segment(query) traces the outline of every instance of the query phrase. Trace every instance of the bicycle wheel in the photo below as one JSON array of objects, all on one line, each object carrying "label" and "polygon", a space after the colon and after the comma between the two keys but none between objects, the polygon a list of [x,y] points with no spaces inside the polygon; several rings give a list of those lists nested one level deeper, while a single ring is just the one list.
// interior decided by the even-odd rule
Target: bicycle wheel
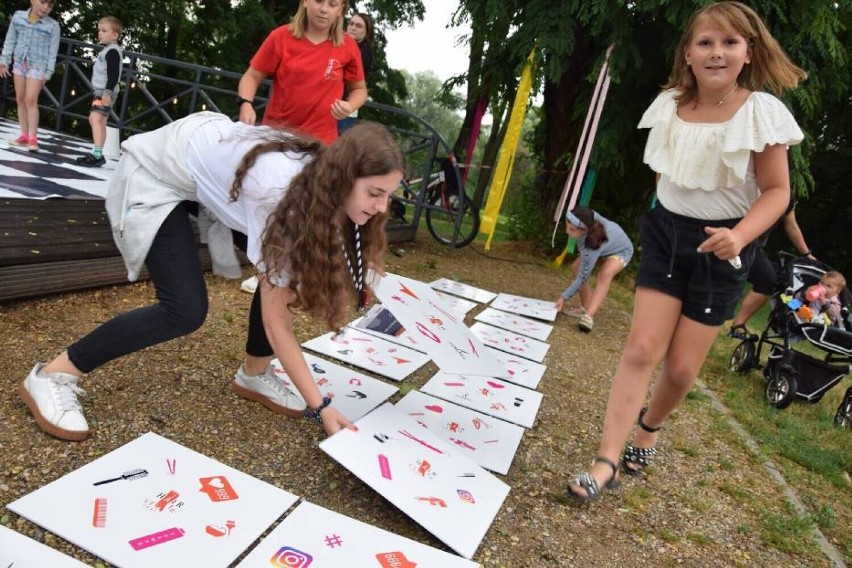
[{"label": "bicycle wheel", "polygon": [[[437,208],[427,208],[425,213],[427,227],[431,235],[439,242],[458,248],[468,245],[476,237],[480,223],[479,213],[472,201],[467,195],[463,195],[461,199],[456,195],[446,195],[446,203],[442,198],[442,194],[439,190],[429,199],[429,204]],[[460,206],[462,208],[460,220],[458,214]]]}]

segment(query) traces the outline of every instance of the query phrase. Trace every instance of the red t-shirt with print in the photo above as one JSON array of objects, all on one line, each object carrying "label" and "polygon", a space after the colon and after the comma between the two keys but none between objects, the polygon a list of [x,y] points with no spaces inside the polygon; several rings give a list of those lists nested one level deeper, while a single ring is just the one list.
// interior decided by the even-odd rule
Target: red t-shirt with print
[{"label": "red t-shirt with print", "polygon": [[364,76],[359,50],[356,42],[345,33],[343,45],[334,46],[330,39],[315,45],[306,38],[297,39],[293,36],[287,24],[272,31],[250,61],[251,67],[273,78],[271,96],[264,113],[263,124],[292,127],[330,143],[337,138],[337,121],[331,113],[331,104],[342,97],[345,82],[364,81]]}]

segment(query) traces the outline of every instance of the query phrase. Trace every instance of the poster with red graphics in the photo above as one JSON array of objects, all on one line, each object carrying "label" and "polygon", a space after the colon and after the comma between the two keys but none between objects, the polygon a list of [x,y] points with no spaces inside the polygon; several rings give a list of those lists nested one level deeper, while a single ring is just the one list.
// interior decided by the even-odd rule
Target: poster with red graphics
[{"label": "poster with red graphics", "polygon": [[266,568],[275,567],[298,568],[349,567],[394,568],[436,567],[447,568],[476,568],[479,564],[392,533],[306,501],[300,504],[238,564],[236,568]]},{"label": "poster with red graphics", "polygon": [[499,293],[490,304],[492,308],[503,311],[517,314],[537,319],[549,321],[555,321],[558,311],[556,308],[555,302],[535,299],[504,293]]},{"label": "poster with red graphics", "polygon": [[[357,422],[358,431],[343,429],[320,443],[321,449],[420,525],[463,557],[471,560],[510,491],[508,485],[475,463],[461,450],[436,436],[400,409],[387,402]],[[429,566],[443,566],[439,564],[425,564]]]},{"label": "poster with red graphics", "polygon": [[124,568],[182,568],[187,566],[228,567],[277,519],[297,501],[298,497],[158,435],[149,432],[84,466],[9,504],[8,509],[117,567]]},{"label": "poster with red graphics", "polygon": [[446,278],[440,278],[428,284],[431,288],[476,302],[483,303],[487,303],[494,299],[498,294],[479,288]]},{"label": "poster with red graphics", "polygon": [[489,307],[484,310],[475,316],[475,320],[516,333],[524,335],[540,341],[546,341],[554,326],[536,320],[519,315],[494,309]]},{"label": "poster with red graphics", "polygon": [[475,322],[469,330],[486,346],[540,363],[542,362],[550,346],[548,343],[506,330],[479,322]]}]

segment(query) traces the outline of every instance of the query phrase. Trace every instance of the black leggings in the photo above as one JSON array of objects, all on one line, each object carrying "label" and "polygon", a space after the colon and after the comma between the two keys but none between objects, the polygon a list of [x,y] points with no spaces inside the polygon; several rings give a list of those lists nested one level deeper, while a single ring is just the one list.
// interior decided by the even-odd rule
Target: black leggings
[{"label": "black leggings", "polygon": [[[164,221],[155,237],[145,263],[155,287],[158,303],[121,314],[100,326],[68,348],[69,359],[80,371],[87,373],[115,358],[191,333],[204,323],[208,309],[208,296],[195,238],[189,218],[193,203],[183,202],[176,207]],[[264,332],[260,310],[259,286],[249,312],[249,329],[246,352],[256,356],[271,356],[273,352]]]}]

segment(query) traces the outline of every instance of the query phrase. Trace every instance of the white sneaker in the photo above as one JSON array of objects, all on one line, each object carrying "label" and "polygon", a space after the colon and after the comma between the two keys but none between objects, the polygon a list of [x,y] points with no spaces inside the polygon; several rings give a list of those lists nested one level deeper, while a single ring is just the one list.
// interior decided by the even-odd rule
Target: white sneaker
[{"label": "white sneaker", "polygon": [[259,403],[274,412],[293,418],[302,418],[306,405],[302,400],[290,391],[280,378],[275,375],[272,364],[267,368],[264,374],[252,376],[246,374],[243,366],[241,364],[231,385],[232,390],[242,397]]},{"label": "white sneaker", "polygon": [[240,290],[247,293],[254,294],[258,285],[258,280],[257,276],[253,276],[241,282]]},{"label": "white sneaker", "polygon": [[67,373],[52,373],[48,374],[43,372],[44,364],[37,364],[19,386],[19,393],[30,410],[39,426],[48,433],[60,439],[71,441],[82,441],[89,435],[89,428],[76,395],[85,395],[85,391],[76,385],[79,378]]}]

